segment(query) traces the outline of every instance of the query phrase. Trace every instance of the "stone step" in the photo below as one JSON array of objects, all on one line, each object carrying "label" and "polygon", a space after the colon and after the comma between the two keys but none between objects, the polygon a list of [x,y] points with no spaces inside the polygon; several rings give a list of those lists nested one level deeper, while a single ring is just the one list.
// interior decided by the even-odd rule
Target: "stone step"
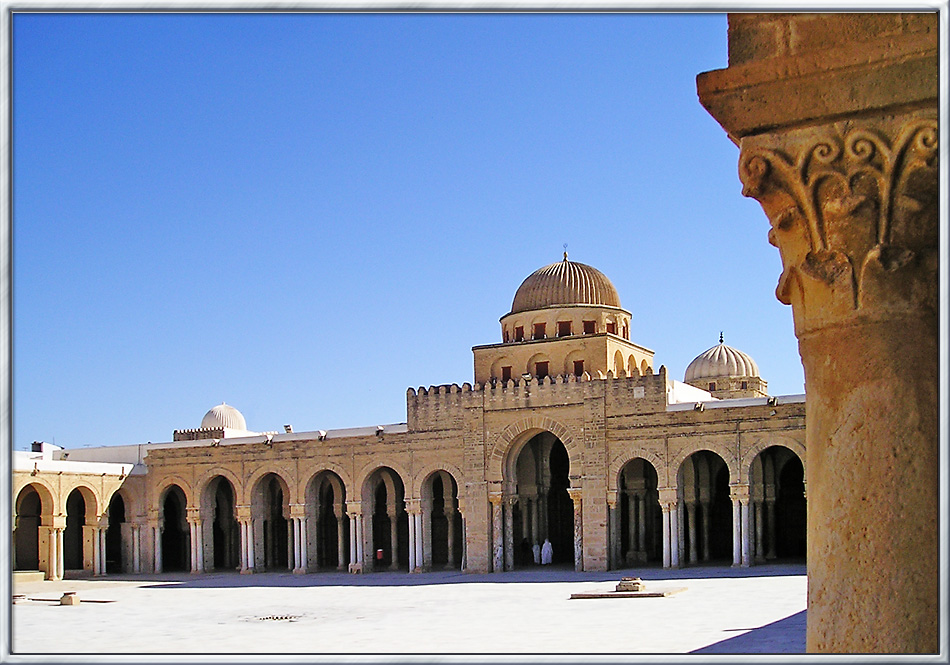
[{"label": "stone step", "polygon": [[41,571],[13,571],[13,582],[15,583],[19,582],[22,583],[43,581],[45,578],[45,573]]}]

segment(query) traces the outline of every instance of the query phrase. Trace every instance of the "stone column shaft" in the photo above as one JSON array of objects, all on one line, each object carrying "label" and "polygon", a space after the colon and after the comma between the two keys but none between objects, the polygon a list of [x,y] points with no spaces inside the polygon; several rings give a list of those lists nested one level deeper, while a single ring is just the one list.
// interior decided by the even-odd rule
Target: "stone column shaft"
[{"label": "stone column shaft", "polygon": [[138,524],[133,525],[132,534],[133,539],[132,543],[133,567],[133,573],[137,574],[141,572],[141,556],[140,552],[141,542],[141,526]]},{"label": "stone column shaft", "polygon": [[513,497],[507,497],[504,503],[503,509],[504,513],[504,569],[509,571],[514,569],[514,555],[513,510],[516,499]]},{"label": "stone column shaft", "polygon": [[688,535],[689,539],[688,554],[688,562],[691,564],[697,561],[697,551],[696,506],[696,502],[688,502],[685,504],[686,512],[685,517],[688,522]]},{"label": "stone column shaft", "polygon": [[741,536],[742,540],[741,551],[741,565],[747,567],[751,565],[751,538],[750,507],[748,499],[741,502]]},{"label": "stone column shaft", "polygon": [[733,561],[732,566],[735,567],[741,565],[742,557],[741,522],[741,506],[740,501],[736,498],[732,498],[733,515],[732,519],[733,535]]},{"label": "stone column shaft", "polygon": [[[936,653],[940,645],[940,514],[941,356],[940,321],[947,322],[938,299],[946,277],[939,272],[941,183],[946,181],[945,160],[939,157],[940,41],[947,17],[932,13],[892,14],[730,14],[730,68],[701,74],[697,82],[701,101],[739,146],[739,174],[745,195],[757,199],[770,222],[769,241],[778,248],[783,268],[775,295],[790,306],[806,380],[806,437],[808,597],[807,650],[822,653]],[[777,48],[779,35],[795,35],[787,50]]]},{"label": "stone column shaft", "polygon": [[500,494],[496,496],[490,496],[492,511],[492,572],[502,572],[504,568],[503,511],[502,502],[502,498]]},{"label": "stone column shaft", "polygon": [[339,570],[345,570],[348,562],[346,558],[346,539],[345,518],[342,514],[337,516],[336,515],[337,527],[337,547],[338,551],[337,568]]}]

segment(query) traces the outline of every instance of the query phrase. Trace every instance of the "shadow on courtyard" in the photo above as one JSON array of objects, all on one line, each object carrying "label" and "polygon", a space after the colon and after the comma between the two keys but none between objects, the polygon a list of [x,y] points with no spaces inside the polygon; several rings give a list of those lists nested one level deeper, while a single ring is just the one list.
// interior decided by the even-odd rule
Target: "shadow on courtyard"
[{"label": "shadow on courtyard", "polygon": [[[805,653],[806,647],[805,635],[806,621],[806,611],[803,610],[786,618],[751,630],[735,637],[724,640],[693,651],[692,654],[736,654]],[[734,628],[737,632],[745,628]]]},{"label": "shadow on courtyard", "polygon": [[242,575],[235,571],[196,574],[178,573],[127,575],[110,575],[96,580],[108,581],[155,582],[146,586],[152,588],[303,587],[345,586],[415,586],[472,583],[612,582],[616,582],[622,577],[640,577],[644,582],[688,579],[727,578],[748,578],[805,575],[806,567],[802,561],[762,565],[745,568],[722,565],[701,565],[678,569],[664,569],[660,567],[641,567],[599,572],[575,572],[572,565],[556,565],[530,568],[500,573],[468,573],[457,571],[437,571],[415,574],[398,571],[386,571],[360,574],[332,571],[311,573],[303,575],[273,571]]}]

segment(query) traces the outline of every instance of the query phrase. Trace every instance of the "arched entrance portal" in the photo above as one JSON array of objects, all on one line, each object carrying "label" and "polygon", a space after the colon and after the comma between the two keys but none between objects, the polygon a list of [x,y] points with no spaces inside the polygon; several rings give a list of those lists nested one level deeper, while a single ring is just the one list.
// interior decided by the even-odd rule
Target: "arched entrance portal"
[{"label": "arched entrance portal", "polygon": [[202,527],[202,540],[206,549],[210,543],[211,551],[203,557],[204,566],[216,570],[234,570],[239,568],[240,534],[236,513],[235,491],[230,481],[222,476],[216,476],[206,486],[201,499]]},{"label": "arched entrance portal", "polygon": [[172,485],[166,491],[162,502],[161,567],[163,571],[172,572],[189,570],[190,530],[187,523],[186,500],[183,491],[177,485]]},{"label": "arched entrance portal", "polygon": [[338,475],[331,471],[324,471],[314,476],[307,489],[307,505],[312,507],[313,512],[307,522],[308,552],[308,569],[328,569],[345,570],[349,561],[349,521],[346,515],[345,504],[346,500],[344,484]]},{"label": "arched entrance portal", "polygon": [[27,485],[17,496],[15,507],[16,515],[14,528],[13,569],[35,571],[39,570],[39,530],[43,508],[41,497],[32,485]]},{"label": "arched entrance portal", "polygon": [[806,549],[806,506],[804,482],[804,468],[799,458],[789,449],[776,444],[767,448],[757,455],[750,470],[751,513],[750,518],[753,537],[751,543],[754,562],[759,563],[778,558],[804,558]]},{"label": "arched entrance portal", "polygon": [[542,432],[533,436],[518,450],[512,450],[513,462],[506,466],[508,473],[504,481],[506,500],[505,534],[510,536],[505,539],[505,570],[536,565],[536,551],[543,547],[545,540],[550,542],[553,549],[552,564],[575,564],[574,540],[574,504],[568,492],[570,485],[570,462],[566,448],[559,438],[550,432]]},{"label": "arched entrance portal", "polygon": [[662,514],[658,498],[656,470],[651,463],[641,458],[636,458],[626,463],[620,472],[618,500],[619,519],[618,562],[628,567],[651,561],[662,560]]},{"label": "arched entrance portal", "polygon": [[729,494],[729,470],[722,458],[717,454],[707,450],[701,450],[689,456],[680,467],[677,478],[677,490],[680,509],[677,511],[678,523],[679,562],[691,564],[732,558],[732,506]]},{"label": "arched entrance portal", "polygon": [[269,473],[258,481],[252,499],[252,517],[254,525],[255,551],[255,567],[274,570],[285,570],[291,568],[293,560],[288,547],[292,545],[292,537],[289,533],[289,492],[286,483],[276,473]]},{"label": "arched entrance portal", "polygon": [[110,501],[108,513],[108,526],[106,534],[106,573],[120,573],[125,572],[125,562],[123,542],[123,525],[126,521],[125,503],[118,491]]},{"label": "arched entrance portal", "polygon": [[409,532],[408,515],[405,508],[404,484],[398,474],[392,468],[382,467],[373,472],[364,483],[363,494],[363,503],[372,508],[364,513],[364,518],[368,523],[364,524],[365,533],[370,534],[370,546],[371,566],[374,570],[397,569],[404,565],[408,566],[409,552]]},{"label": "arched entrance portal", "polygon": [[423,556],[423,566],[428,569],[460,569],[462,557],[461,547],[462,517],[458,510],[458,486],[452,475],[445,471],[437,471],[429,476],[422,486],[422,507],[425,532],[423,536],[424,547]]}]

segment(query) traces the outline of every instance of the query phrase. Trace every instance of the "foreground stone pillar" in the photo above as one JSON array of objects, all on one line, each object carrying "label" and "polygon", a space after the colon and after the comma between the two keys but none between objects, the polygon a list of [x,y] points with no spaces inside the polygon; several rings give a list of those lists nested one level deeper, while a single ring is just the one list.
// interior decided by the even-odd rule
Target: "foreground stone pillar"
[{"label": "foreground stone pillar", "polygon": [[938,334],[938,14],[730,14],[730,67],[698,77],[700,100],[740,147],[739,172],[744,194],[757,199],[771,222],[770,242],[778,247],[784,268],[775,294],[791,307],[807,384],[808,576],[807,648],[811,652],[884,653],[930,653],[938,651],[939,585],[938,515],[939,363]]}]

